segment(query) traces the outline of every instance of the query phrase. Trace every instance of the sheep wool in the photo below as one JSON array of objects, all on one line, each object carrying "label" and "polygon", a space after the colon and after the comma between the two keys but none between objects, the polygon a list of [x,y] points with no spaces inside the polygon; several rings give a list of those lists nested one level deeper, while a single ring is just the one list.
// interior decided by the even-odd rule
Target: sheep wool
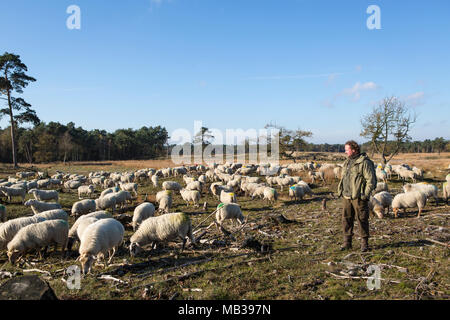
[{"label": "sheep wool", "polygon": [[38,249],[39,250],[43,247],[45,247],[55,243],[55,249],[59,244],[62,248],[62,252],[63,254],[67,244],[69,227],[67,221],[59,219],[55,220],[50,220],[28,225],[20,229],[11,241],[7,245],[8,250],[7,254],[10,261],[12,263],[16,262],[17,257],[25,253],[26,251]]},{"label": "sheep wool", "polygon": [[81,215],[96,211],[96,204],[95,200],[91,199],[86,199],[74,203],[72,207],[71,214],[75,216]]},{"label": "sheep wool", "polygon": [[97,211],[84,215],[80,216],[74,223],[70,229],[69,232],[68,237],[69,237],[67,249],[70,250],[75,242],[79,241],[77,229],[80,224],[84,219],[89,218],[95,218],[99,220],[101,219],[112,218],[111,214],[105,211]]},{"label": "sheep wool", "polygon": [[133,231],[135,231],[142,222],[148,218],[154,216],[155,212],[155,207],[153,204],[148,202],[144,202],[136,207],[133,214],[132,223]]},{"label": "sheep wool", "polygon": [[143,250],[142,248],[147,245],[162,242],[168,242],[179,238],[183,239],[183,243],[181,251],[183,251],[186,243],[186,236],[190,239],[191,243],[195,244],[195,240],[192,234],[191,220],[187,214],[179,212],[180,213],[170,213],[155,217],[151,217],[147,219],[139,226],[138,230],[134,233],[130,239],[130,254],[133,256]]},{"label": "sheep wool", "polygon": [[79,249],[81,266],[82,272],[85,274],[90,272],[94,258],[95,257],[100,258],[104,258],[107,253],[109,254],[109,258],[108,263],[110,263],[119,245],[122,243],[124,234],[124,227],[120,222],[112,218],[105,218],[97,221],[87,227],[83,233],[82,237],[80,240],[80,245]]},{"label": "sheep wool", "polygon": [[31,206],[32,209],[35,215],[36,214],[46,211],[54,209],[61,209],[61,205],[57,203],[50,203],[38,201],[39,200],[30,199],[23,204],[26,206]]},{"label": "sheep wool", "polygon": [[216,218],[215,223],[217,227],[222,226],[224,220],[228,219],[232,219],[236,221],[241,224],[243,224],[245,220],[245,219],[239,205],[234,203],[222,203],[218,205],[216,212]]},{"label": "sheep wool", "polygon": [[398,213],[399,209],[404,209],[404,213],[406,210],[406,208],[417,208],[419,209],[417,218],[421,213],[423,208],[426,204],[427,198],[425,194],[419,191],[410,191],[412,192],[400,193],[395,196],[392,202],[392,206],[395,217],[398,217]]},{"label": "sheep wool", "polygon": [[35,215],[37,217],[41,217],[47,220],[51,220],[60,219],[67,221],[68,221],[68,214],[62,209],[54,209],[50,210],[44,211]]}]

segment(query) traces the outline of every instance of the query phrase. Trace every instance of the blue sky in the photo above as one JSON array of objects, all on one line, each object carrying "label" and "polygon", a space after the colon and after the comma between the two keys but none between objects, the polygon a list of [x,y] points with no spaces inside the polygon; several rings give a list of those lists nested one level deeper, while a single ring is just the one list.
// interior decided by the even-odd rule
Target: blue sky
[{"label": "blue sky", "polygon": [[[310,142],[321,143],[342,143],[351,138],[361,142],[359,119],[384,97],[396,94],[420,116],[411,133],[413,139],[450,138],[450,42],[449,1],[398,1],[226,0],[147,0],[122,1],[84,0],[1,1],[0,29],[9,31],[1,35],[0,54],[6,51],[19,54],[37,81],[25,89],[24,98],[32,104],[42,121],[72,122],[86,129],[98,128],[110,131],[120,128],[136,128],[160,125],[166,127],[170,133],[180,127],[193,131],[194,120],[201,120],[206,127],[221,129],[261,129],[268,121],[293,129],[298,128],[314,132]],[[81,9],[81,30],[70,30],[66,27],[67,7],[74,4]],[[369,30],[366,25],[368,5],[377,4],[381,11],[381,30]],[[7,119],[1,119],[0,126],[7,126]]]}]

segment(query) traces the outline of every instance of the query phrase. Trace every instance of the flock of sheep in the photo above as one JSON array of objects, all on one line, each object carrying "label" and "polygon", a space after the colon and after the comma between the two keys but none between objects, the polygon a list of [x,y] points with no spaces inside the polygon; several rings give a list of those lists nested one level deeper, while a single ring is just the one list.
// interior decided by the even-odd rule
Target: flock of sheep
[{"label": "flock of sheep", "polygon": [[[49,178],[44,178],[44,174],[39,171],[37,179],[26,180],[36,176],[36,172],[18,172],[16,178],[0,181],[0,195],[9,203],[16,197],[20,197],[24,205],[31,207],[34,215],[7,220],[7,207],[0,204],[0,250],[6,250],[10,262],[14,263],[27,253],[45,250],[51,245],[60,246],[63,254],[79,241],[79,260],[83,273],[88,273],[96,259],[108,258],[108,263],[113,258],[118,248],[124,241],[125,228],[121,222],[113,217],[118,207],[122,208],[137,198],[139,186],[151,182],[155,188],[162,188],[157,192],[155,205],[145,200],[134,209],[131,225],[134,233],[129,240],[128,249],[132,257],[149,247],[153,248],[157,243],[182,239],[182,251],[188,239],[192,245],[196,245],[189,214],[181,212],[172,212],[173,197],[179,194],[186,204],[199,207],[203,193],[209,192],[217,199],[218,205],[214,212],[216,226],[222,228],[224,220],[233,219],[243,225],[245,220],[237,198],[244,195],[252,199],[260,198],[273,205],[278,199],[280,194],[287,188],[287,195],[296,201],[314,193],[309,185],[298,176],[293,176],[294,172],[305,171],[313,184],[317,178],[326,182],[327,172],[332,172],[335,179],[340,179],[341,165],[309,163],[291,163],[287,166],[227,164],[206,166],[202,165],[166,168],[158,170],[149,168],[126,173],[92,172],[87,176],[75,174],[66,174],[59,172]],[[376,169],[378,185],[369,202],[370,210],[381,219],[391,207],[397,218],[399,209],[418,208],[418,217],[430,196],[438,202],[438,187],[427,183],[416,183],[416,179],[423,179],[423,170],[405,165],[380,165]],[[59,203],[59,192],[48,188],[62,188],[68,191],[77,191],[79,200],[72,204],[71,215],[77,219],[71,227],[68,223],[69,214],[64,211]],[[412,183],[403,184],[403,192],[393,196],[389,193],[388,182],[394,174],[405,183],[408,178]],[[448,199],[450,192],[450,173],[443,185],[444,201]],[[175,181],[167,180],[173,177],[182,177],[184,186]],[[93,198],[97,189],[102,190],[97,200]],[[27,193],[33,195],[34,199],[24,201]],[[205,201],[204,210],[208,207]]]}]

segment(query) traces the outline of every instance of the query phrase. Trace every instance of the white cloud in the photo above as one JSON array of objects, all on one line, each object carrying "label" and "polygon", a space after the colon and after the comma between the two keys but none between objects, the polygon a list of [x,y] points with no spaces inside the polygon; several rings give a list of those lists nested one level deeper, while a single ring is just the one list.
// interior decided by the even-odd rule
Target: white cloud
[{"label": "white cloud", "polygon": [[411,106],[419,106],[424,104],[425,102],[425,95],[423,91],[419,91],[421,92],[417,92],[410,95],[405,98],[406,103],[410,105]]},{"label": "white cloud", "polygon": [[342,91],[341,94],[346,95],[352,96],[352,100],[354,101],[358,101],[361,97],[361,92],[364,91],[376,90],[379,86],[373,82],[369,82],[363,83],[358,82],[351,88],[347,88]]}]

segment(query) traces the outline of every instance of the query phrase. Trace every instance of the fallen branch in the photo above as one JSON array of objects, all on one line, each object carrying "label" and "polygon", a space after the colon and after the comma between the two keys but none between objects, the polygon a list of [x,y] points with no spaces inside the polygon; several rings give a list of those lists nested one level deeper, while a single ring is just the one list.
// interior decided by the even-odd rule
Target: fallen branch
[{"label": "fallen branch", "polygon": [[211,214],[210,214],[203,220],[194,228],[192,229],[194,230],[198,229],[202,224],[204,222],[215,213],[217,213],[215,212],[219,209],[214,210]]},{"label": "fallen branch", "polygon": [[442,245],[448,247],[450,247],[450,245],[446,243],[441,242],[430,238],[426,238],[426,240],[434,243]]},{"label": "fallen branch", "polygon": [[[330,271],[325,271],[326,273],[331,275],[339,279],[373,279],[373,277],[359,276],[347,276],[339,275],[329,272]],[[381,280],[386,281],[398,284],[401,282],[396,280],[392,280],[380,278],[378,279]]]},{"label": "fallen branch", "polygon": [[113,277],[110,275],[102,275],[96,279],[107,280],[109,280],[120,283],[121,284],[128,284],[127,282]]},{"label": "fallen branch", "polygon": [[21,271],[25,273],[30,272],[37,272],[46,274],[50,276],[51,274],[50,272],[38,269],[25,269],[27,270],[23,270]]}]

